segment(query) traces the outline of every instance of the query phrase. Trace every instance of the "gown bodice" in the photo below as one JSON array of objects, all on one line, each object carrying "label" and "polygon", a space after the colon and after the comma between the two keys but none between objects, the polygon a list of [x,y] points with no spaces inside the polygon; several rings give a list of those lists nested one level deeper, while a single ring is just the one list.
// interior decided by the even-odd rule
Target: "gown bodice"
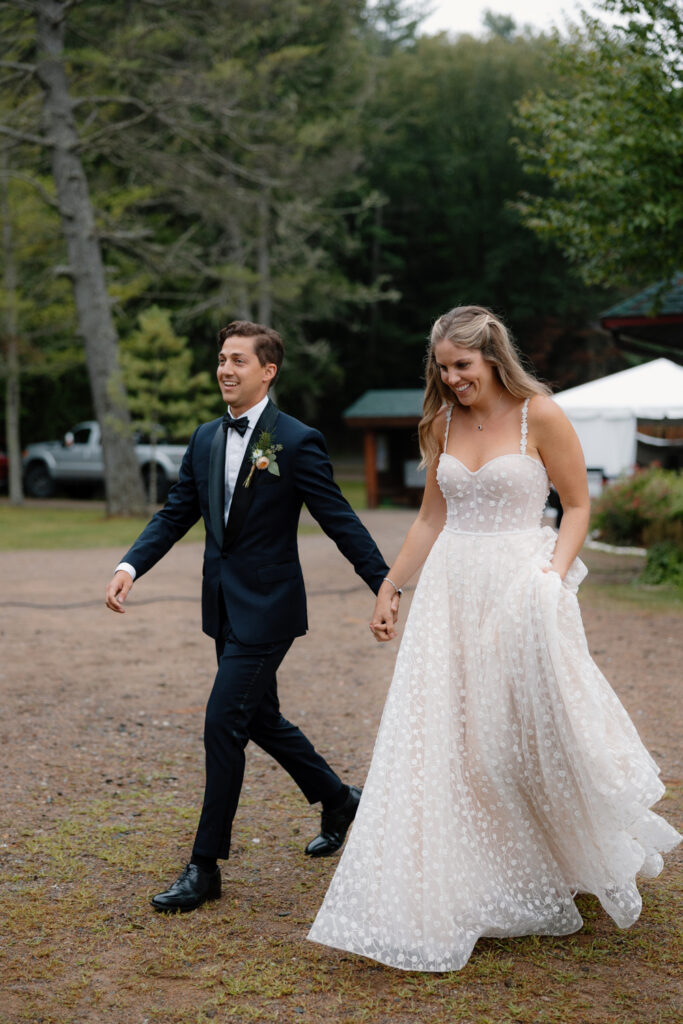
[{"label": "gown bodice", "polygon": [[[519,452],[497,456],[475,471],[470,470],[454,456],[445,452],[440,456],[437,472],[437,480],[446,500],[447,510],[446,529],[451,532],[485,534],[514,533],[538,528],[541,524],[549,488],[548,476],[542,462],[526,454],[528,398],[523,405]],[[447,442],[450,411],[448,411],[445,446]]]}]

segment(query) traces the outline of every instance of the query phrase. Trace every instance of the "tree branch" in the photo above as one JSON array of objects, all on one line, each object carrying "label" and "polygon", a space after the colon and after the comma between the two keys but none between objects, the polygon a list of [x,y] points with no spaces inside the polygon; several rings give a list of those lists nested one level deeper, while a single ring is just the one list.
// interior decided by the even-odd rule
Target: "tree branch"
[{"label": "tree branch", "polygon": [[0,133],[21,142],[37,145],[42,147],[50,144],[48,138],[36,136],[30,133],[22,132],[11,128],[6,125],[0,124]]},{"label": "tree branch", "polygon": [[31,14],[35,14],[37,10],[37,4],[31,0],[12,0],[8,3],[0,3],[0,12],[4,9],[23,10]]},{"label": "tree branch", "polygon": [[110,137],[119,133],[145,120],[149,115],[143,112],[133,117],[102,128],[90,134],[84,134],[81,140],[79,149],[86,150],[96,141]]},{"label": "tree branch", "polygon": [[36,72],[36,65],[19,62],[8,61],[0,60],[0,68],[4,68],[22,71],[26,71],[32,74]]},{"label": "tree branch", "polygon": [[149,229],[144,228],[128,230],[113,229],[109,230],[105,227],[98,228],[98,236],[102,242],[117,246],[124,247],[125,243],[142,241],[149,238],[153,237],[153,232]]},{"label": "tree branch", "polygon": [[153,109],[149,104],[145,103],[138,98],[134,96],[126,94],[119,94],[105,95],[96,94],[72,99],[72,108],[76,109],[84,104],[115,103],[131,105],[138,107],[143,112],[151,113]]},{"label": "tree branch", "polygon": [[57,211],[59,210],[59,205],[54,196],[51,195],[38,180],[29,175],[22,172],[9,169],[6,173],[6,177],[21,181],[33,187],[38,193],[46,204]]}]

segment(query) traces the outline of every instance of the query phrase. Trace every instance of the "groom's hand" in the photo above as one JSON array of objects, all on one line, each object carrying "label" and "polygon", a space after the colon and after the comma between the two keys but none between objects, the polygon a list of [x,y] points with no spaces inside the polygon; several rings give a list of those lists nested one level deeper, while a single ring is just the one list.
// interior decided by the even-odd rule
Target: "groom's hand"
[{"label": "groom's hand", "polygon": [[128,594],[133,584],[133,580],[130,574],[124,570],[119,570],[114,575],[112,579],[107,586],[105,592],[106,606],[113,611],[121,613],[125,612],[123,605]]}]

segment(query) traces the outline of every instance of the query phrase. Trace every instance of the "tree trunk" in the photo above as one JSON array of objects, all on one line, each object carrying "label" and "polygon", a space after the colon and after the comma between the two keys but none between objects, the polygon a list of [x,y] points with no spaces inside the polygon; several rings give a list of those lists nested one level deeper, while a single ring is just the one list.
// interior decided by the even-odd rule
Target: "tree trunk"
[{"label": "tree trunk", "polygon": [[9,462],[9,498],[12,505],[19,506],[23,504],[22,467],[19,420],[20,402],[20,374],[18,348],[17,297],[16,289],[17,277],[13,246],[12,231],[8,194],[9,184],[7,155],[5,149],[0,172],[0,214],[2,221],[2,236],[4,271],[3,282],[5,295],[2,330],[6,338],[7,366],[6,373],[6,408],[5,412],[7,447]]},{"label": "tree trunk", "polygon": [[271,327],[272,305],[272,295],[270,265],[269,234],[270,228],[269,191],[264,185],[259,192],[258,207],[258,265],[259,287],[258,315],[259,323]]},{"label": "tree trunk", "polygon": [[87,182],[78,149],[79,142],[63,60],[64,4],[55,0],[36,0],[37,77],[43,89],[43,113],[45,133],[51,152],[52,168],[74,291],[79,333],[83,339],[94,408],[102,433],[107,511],[111,515],[144,514],[145,504],[141,475],[134,450],[131,425],[118,357],[118,339],[111,312],[102,257]]},{"label": "tree trunk", "polygon": [[[371,268],[370,279],[371,285],[375,285],[379,277],[381,260],[381,233],[383,225],[383,209],[379,203],[375,206],[374,215],[374,229],[371,253]],[[378,334],[380,305],[376,297],[371,305],[370,312],[368,358],[369,365],[373,367],[377,366],[376,354]]]},{"label": "tree trunk", "polygon": [[[251,321],[252,315],[247,286],[243,276],[237,285],[236,306],[237,318],[242,320]],[[231,258],[231,262],[237,265],[242,272],[246,269],[246,264],[241,234],[235,218],[231,225],[232,229],[233,247]]]},{"label": "tree trunk", "polygon": [[[229,209],[228,214],[228,232],[230,239],[230,261],[238,266],[241,272],[245,272],[246,264],[242,232],[238,217]],[[244,273],[237,286],[236,307],[237,319],[252,321],[251,306]],[[237,191],[233,176],[227,175],[227,183],[230,194],[235,195]]]}]

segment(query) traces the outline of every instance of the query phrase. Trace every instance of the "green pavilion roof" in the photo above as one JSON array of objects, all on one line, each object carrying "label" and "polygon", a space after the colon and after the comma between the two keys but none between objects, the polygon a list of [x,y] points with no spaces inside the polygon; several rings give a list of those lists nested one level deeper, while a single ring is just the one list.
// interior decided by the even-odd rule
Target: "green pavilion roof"
[{"label": "green pavilion roof", "polygon": [[600,314],[600,321],[636,317],[655,317],[674,316],[683,314],[683,272],[676,275],[670,287],[660,295],[663,282],[659,282],[628,298],[616,304]]},{"label": "green pavilion roof", "polygon": [[367,419],[377,420],[388,419],[394,420],[404,418],[410,420],[420,419],[422,415],[422,408],[424,393],[423,389],[376,389],[367,391],[343,412],[343,417],[348,420]]}]

